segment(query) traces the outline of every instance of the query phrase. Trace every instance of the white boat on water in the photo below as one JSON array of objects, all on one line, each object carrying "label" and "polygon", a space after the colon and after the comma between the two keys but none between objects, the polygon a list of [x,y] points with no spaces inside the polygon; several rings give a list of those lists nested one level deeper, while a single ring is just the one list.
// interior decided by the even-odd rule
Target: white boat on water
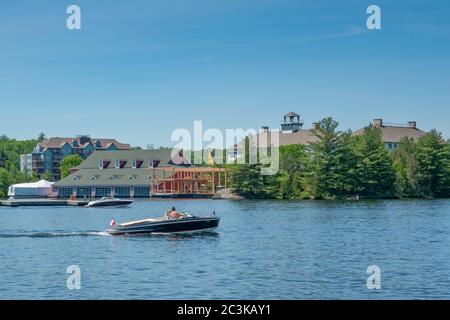
[{"label": "white boat on water", "polygon": [[126,207],[132,204],[134,200],[128,199],[121,199],[110,197],[104,197],[98,200],[91,201],[85,206],[88,207]]}]

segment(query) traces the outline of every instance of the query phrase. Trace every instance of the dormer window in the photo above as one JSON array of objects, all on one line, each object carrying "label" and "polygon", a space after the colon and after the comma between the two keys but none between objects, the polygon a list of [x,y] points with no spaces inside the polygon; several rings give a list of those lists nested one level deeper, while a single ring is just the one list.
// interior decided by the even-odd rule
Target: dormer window
[{"label": "dormer window", "polygon": [[150,161],[149,159],[148,166],[150,168],[155,168],[159,165],[160,161],[160,160],[151,159]]},{"label": "dormer window", "polygon": [[130,175],[128,178],[128,180],[134,180],[138,177],[135,175]]},{"label": "dormer window", "polygon": [[77,181],[82,177],[77,175],[73,177],[72,179],[73,181]]},{"label": "dormer window", "polygon": [[72,145],[75,147],[79,147],[79,144],[77,140],[75,138],[72,142]]},{"label": "dormer window", "polygon": [[100,160],[99,163],[99,169],[107,169],[111,163],[111,161],[107,160]]},{"label": "dormer window", "polygon": [[132,163],[132,168],[135,169],[141,168],[144,162],[145,161],[139,160],[133,160]]},{"label": "dormer window", "polygon": [[101,141],[99,140],[97,140],[95,144],[95,147],[98,149],[102,147]]},{"label": "dormer window", "polygon": [[91,176],[90,179],[92,181],[96,181],[98,177],[99,176]]},{"label": "dormer window", "polygon": [[116,160],[115,163],[115,167],[116,169],[120,169],[120,160]]}]

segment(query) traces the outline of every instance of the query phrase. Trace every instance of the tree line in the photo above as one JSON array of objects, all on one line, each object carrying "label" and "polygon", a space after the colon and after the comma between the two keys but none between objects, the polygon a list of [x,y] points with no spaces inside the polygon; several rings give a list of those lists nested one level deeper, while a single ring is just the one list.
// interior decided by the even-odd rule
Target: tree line
[{"label": "tree line", "polygon": [[381,129],[371,126],[365,127],[363,134],[355,135],[350,131],[338,131],[339,123],[331,118],[324,118],[315,132],[318,141],[307,145],[289,145],[280,147],[280,167],[277,175],[265,176],[260,175],[260,165],[228,165],[231,175],[231,185],[237,193],[249,198],[284,199],[370,199],[403,198],[450,197],[450,145],[437,130],[432,130],[416,141],[405,137],[394,151],[387,150],[382,140]]},{"label": "tree line", "polygon": [[[11,139],[4,135],[0,136],[0,198],[6,198],[9,186],[19,183],[34,182],[40,180],[34,172],[24,173],[20,171],[20,154],[30,154],[38,143],[45,139],[45,136],[42,132],[37,139],[34,139],[22,141]],[[70,169],[80,164],[84,160],[78,155],[72,155],[65,157],[61,163],[61,175],[64,177],[70,174]],[[52,173],[46,171],[41,178],[48,181],[52,181]]]},{"label": "tree line", "polygon": [[11,139],[4,135],[0,136],[0,198],[6,198],[9,186],[16,183],[20,183],[36,181],[36,176],[20,172],[20,155],[23,154],[31,153],[40,139],[37,139],[22,141]]}]

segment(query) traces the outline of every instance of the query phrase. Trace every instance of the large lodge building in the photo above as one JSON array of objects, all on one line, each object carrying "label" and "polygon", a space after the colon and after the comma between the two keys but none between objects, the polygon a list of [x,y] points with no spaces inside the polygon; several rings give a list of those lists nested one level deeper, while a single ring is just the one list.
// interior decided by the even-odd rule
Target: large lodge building
[{"label": "large lodge building", "polygon": [[227,186],[227,175],[225,169],[220,168],[202,167],[193,166],[183,155],[181,151],[173,153],[171,149],[158,149],[156,150],[138,150],[96,151],[91,155],[78,167],[72,169],[72,173],[55,184],[54,186],[60,198],[96,198],[108,196],[138,198],[161,197],[210,197],[218,190]]},{"label": "large lodge building", "polygon": [[[271,145],[275,145],[282,146],[298,144],[302,145],[306,145],[319,141],[315,133],[319,126],[317,122],[313,123],[311,128],[307,129],[303,128],[304,123],[299,114],[292,112],[285,114],[281,123],[281,129],[271,130],[267,126],[263,126],[257,135],[249,136],[250,146],[258,148],[266,148]],[[393,124],[384,122],[383,119],[375,119],[371,122],[371,126],[379,128],[381,132],[383,142],[386,149],[393,151],[399,146],[400,142],[403,138],[408,138],[416,140],[427,133],[417,128],[417,121],[410,121],[405,124]],[[242,157],[242,142],[230,149],[227,156],[228,160],[232,162]],[[358,135],[364,133],[364,127],[352,133]]]}]

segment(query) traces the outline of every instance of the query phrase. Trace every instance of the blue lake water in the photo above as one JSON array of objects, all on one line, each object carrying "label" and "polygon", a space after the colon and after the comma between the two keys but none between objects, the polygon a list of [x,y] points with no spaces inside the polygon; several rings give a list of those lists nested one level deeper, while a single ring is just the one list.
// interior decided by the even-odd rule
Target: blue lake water
[{"label": "blue lake water", "polygon": [[[349,202],[216,201],[211,200],[155,200],[135,202],[129,209],[95,209],[64,207],[42,208],[14,208],[0,207],[0,299],[443,299],[450,299],[450,200],[440,200]],[[182,236],[112,237],[103,233],[113,217],[117,222],[158,216],[173,205],[183,211],[201,215],[215,210],[222,220],[216,234]],[[78,265],[81,271],[81,290],[68,290],[66,284],[67,276],[66,270],[69,265]],[[367,290],[367,268],[376,264],[381,270],[381,290]]]}]

